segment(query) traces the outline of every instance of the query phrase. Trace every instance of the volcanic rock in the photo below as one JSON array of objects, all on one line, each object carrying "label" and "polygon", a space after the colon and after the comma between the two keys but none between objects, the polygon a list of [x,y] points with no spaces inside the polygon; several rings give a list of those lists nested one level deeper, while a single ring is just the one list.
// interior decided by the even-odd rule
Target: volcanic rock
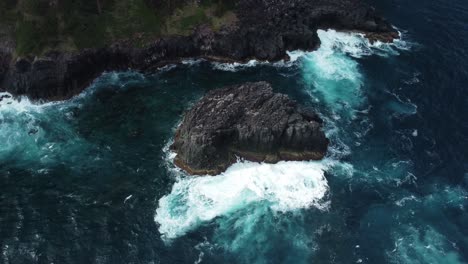
[{"label": "volcanic rock", "polygon": [[164,36],[149,43],[144,47],[134,46],[130,43],[118,43],[102,48],[95,48],[71,52],[59,50],[45,54],[37,58],[31,57],[15,58],[13,50],[0,45],[0,91],[7,91],[16,96],[26,95],[35,100],[52,100],[65,99],[77,94],[87,87],[91,81],[104,71],[109,71],[133,69],[144,72],[151,72],[160,67],[189,58],[202,58],[226,62],[245,62],[251,59],[275,61],[287,58],[286,50],[315,50],[320,44],[316,29],[333,29],[345,31],[355,31],[365,33],[371,41],[379,41],[390,42],[399,37],[397,31],[371,7],[362,0],[235,0],[236,4],[234,12],[237,18],[235,24],[224,27],[216,31],[206,25],[201,25],[188,36],[180,36],[174,35]]},{"label": "volcanic rock", "polygon": [[273,92],[272,88],[267,82],[258,82],[237,85],[211,91],[186,113],[181,124],[177,129],[172,149],[177,153],[175,164],[191,174],[219,174],[225,170],[239,158],[251,161],[273,163],[283,160],[293,161],[314,160],[322,159],[326,153],[329,141],[322,130],[322,121],[313,111],[300,106],[286,95]]}]

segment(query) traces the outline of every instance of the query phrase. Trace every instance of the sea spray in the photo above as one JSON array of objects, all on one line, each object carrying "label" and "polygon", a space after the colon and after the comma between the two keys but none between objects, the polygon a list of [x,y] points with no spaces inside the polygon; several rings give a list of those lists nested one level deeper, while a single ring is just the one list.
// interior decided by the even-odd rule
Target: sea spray
[{"label": "sea spray", "polygon": [[[159,225],[159,230],[163,238],[168,241],[181,236],[205,224],[222,219],[226,221],[246,208],[257,208],[250,217],[261,216],[269,210],[273,212],[289,212],[312,207],[324,209],[328,203],[323,200],[328,189],[328,185],[324,176],[324,171],[332,163],[328,162],[281,162],[277,164],[261,164],[245,162],[235,164],[224,173],[215,177],[204,176],[200,177],[179,177],[172,189],[171,193],[161,198],[155,216],[155,220]],[[335,107],[325,119],[330,119],[330,131],[336,126],[336,117],[344,113],[363,112],[361,106],[365,100],[362,95],[361,89],[363,78],[359,71],[357,62],[353,59],[372,54],[372,50],[380,48],[380,44],[371,44],[360,34],[318,30],[322,43],[320,49],[313,52],[304,52],[298,51],[288,52],[292,63],[301,61],[305,80],[321,94],[325,109]],[[213,64],[216,69],[232,71],[257,65],[257,61],[251,61],[246,64]],[[334,166],[346,168],[352,165],[334,162]],[[346,143],[342,142],[342,147],[347,148]],[[336,154],[334,158],[339,158],[341,154]],[[266,211],[258,208],[267,208]]]},{"label": "sea spray", "polygon": [[[371,43],[365,36],[365,34],[353,32],[340,32],[332,29],[326,30],[319,29],[317,33],[321,41],[321,48],[325,45],[329,49],[331,44],[333,50],[339,50],[340,52],[355,58],[361,58],[365,56],[376,55],[386,57],[392,55],[399,55],[401,50],[408,50],[413,44],[405,39],[406,35],[399,31],[400,39],[395,40],[391,43],[385,43],[377,41]],[[239,62],[226,63],[220,62],[211,62],[213,69],[218,70],[234,72],[254,67],[261,65],[265,66],[282,67],[290,67],[303,58],[308,56],[316,51],[291,50],[286,52],[289,58],[288,60],[280,60],[276,62],[260,61],[254,59],[243,63]],[[205,60],[191,60],[184,61],[181,63],[192,65]]]},{"label": "sea spray", "polygon": [[261,164],[249,162],[242,162],[232,166],[224,173],[215,177],[207,176],[182,178],[174,184],[171,193],[159,199],[159,206],[156,212],[155,220],[159,225],[159,230],[164,239],[173,239],[183,235],[187,232],[195,229],[201,225],[208,223],[218,217],[224,217],[257,203],[265,204],[271,210],[275,212],[288,212],[313,207],[325,209],[328,204],[323,199],[327,193],[328,187],[324,174],[324,166],[318,162],[282,162],[275,164]]},{"label": "sea spray", "polygon": [[[385,251],[391,263],[439,263],[458,264],[465,263],[462,259],[460,253],[463,253],[463,243],[459,243],[465,239],[462,234],[462,230],[453,223],[459,221],[467,216],[466,209],[468,206],[468,194],[467,190],[460,186],[445,186],[436,184],[423,191],[425,195],[412,194],[399,199],[392,205],[388,205],[387,210],[394,210],[398,218],[398,223],[392,228],[391,235],[394,245],[393,249]],[[453,222],[447,221],[448,212],[458,211],[460,213],[449,216]],[[414,219],[418,219],[418,225],[413,224]],[[440,222],[443,222],[444,228],[440,229]],[[432,222],[427,220],[432,218]]]},{"label": "sea spray", "polygon": [[351,145],[360,146],[364,137],[371,131],[374,126],[368,116],[372,107],[367,102],[368,91],[365,85],[366,79],[361,71],[359,62],[361,58],[372,56],[380,56],[385,57],[399,55],[399,51],[408,49],[411,45],[404,39],[395,40],[394,43],[370,42],[362,33],[342,32],[331,30],[317,30],[318,35],[321,41],[321,45],[318,50],[311,52],[294,51],[289,53],[290,57],[298,61],[302,76],[304,89],[310,96],[314,106],[318,107],[324,122],[326,133],[332,142],[328,157],[336,159],[351,155]]},{"label": "sea spray", "polygon": [[[316,240],[316,233],[323,226],[320,222],[328,212],[314,207],[304,210],[299,210],[287,212],[277,212],[270,209],[267,203],[257,202],[248,207],[239,210],[226,217],[221,217],[216,220],[216,226],[212,239],[213,243],[235,257],[238,263],[271,263],[271,259],[269,256],[275,255],[279,252],[288,252],[288,254],[283,254],[277,259],[277,263],[310,263],[310,258],[316,251],[318,247]],[[307,217],[307,215],[314,215],[313,219]]]},{"label": "sea spray", "polygon": [[[0,143],[0,159],[18,163],[41,172],[44,168],[59,164],[65,165],[71,170],[81,170],[88,162],[77,163],[76,161],[82,154],[95,151],[97,148],[84,139],[75,128],[76,121],[74,115],[75,107],[79,107],[81,101],[89,99],[84,95],[80,95],[70,100],[64,101],[42,103],[38,102],[33,102],[25,97],[14,98],[8,94],[8,97],[3,99],[0,103]],[[90,155],[85,157],[90,161],[101,158],[100,154]]]},{"label": "sea spray", "polygon": [[28,155],[30,159],[39,159],[38,153],[41,147],[40,148],[37,143],[44,135],[44,131],[40,128],[41,119],[45,118],[41,113],[44,107],[38,104],[33,104],[27,97],[14,98],[11,94],[5,93],[0,93],[0,97],[4,97],[0,102],[0,136],[0,157],[4,160],[14,158],[18,159],[27,157]]},{"label": "sea spray", "polygon": [[294,58],[302,56],[302,66],[303,78],[308,90],[313,98],[317,98],[321,101],[331,110],[333,114],[351,118],[355,117],[355,112],[359,110],[364,103],[366,99],[362,90],[364,79],[360,71],[357,59],[366,56],[375,55],[386,56],[390,54],[394,55],[398,54],[394,44],[378,43],[371,43],[365,38],[363,34],[342,32],[338,32],[334,30],[318,30],[317,32],[321,41],[321,45],[319,49],[313,52],[309,52],[302,54],[294,54]]},{"label": "sea spray", "polygon": [[[248,74],[212,71],[211,65],[202,64],[190,68],[190,75],[202,76],[206,79],[188,78],[184,67],[151,80],[151,88],[146,90],[147,82],[136,80],[130,86],[125,78],[111,80],[110,76],[118,77],[119,73],[108,73],[95,82],[103,91],[59,107],[42,107],[39,112],[27,110],[43,129],[29,136],[37,139],[39,145],[52,142],[55,155],[50,155],[46,147],[41,155],[57,159],[35,170],[30,163],[23,163],[11,154],[1,158],[2,182],[1,202],[3,206],[1,226],[2,261],[37,262],[37,258],[50,262],[111,262],[202,263],[466,263],[467,197],[464,178],[463,159],[451,159],[452,155],[463,157],[463,147],[457,149],[457,136],[449,125],[441,126],[439,122],[412,122],[403,129],[418,131],[415,141],[427,138],[404,156],[395,148],[402,141],[396,130],[402,127],[398,122],[380,118],[376,113],[387,115],[380,104],[388,99],[368,92],[367,88],[378,89],[408,79],[400,73],[406,59],[412,67],[419,67],[422,89],[410,98],[419,105],[416,121],[424,117],[439,120],[423,109],[439,109],[442,117],[451,116],[463,120],[457,113],[453,93],[442,93],[449,90],[463,94],[457,87],[459,82],[438,82],[434,79],[452,76],[455,68],[446,68],[443,59],[433,79],[424,65],[433,60],[439,61],[443,56],[417,52],[407,54],[402,58],[386,60],[349,57],[360,63],[357,68],[363,78],[360,92],[366,99],[356,106],[352,119],[342,113],[344,108],[335,108],[319,96],[319,91],[311,93],[314,97],[298,98],[302,102],[313,99],[311,105],[319,109],[332,144],[327,160],[334,159],[338,164],[330,168],[325,165],[329,189],[322,201],[331,203],[326,211],[312,207],[286,212],[274,211],[268,201],[260,199],[231,213],[215,217],[165,246],[159,238],[158,227],[153,221],[158,199],[169,194],[174,182],[185,180],[186,176],[172,178],[173,174],[165,168],[161,148],[173,134],[172,128],[188,105],[208,89],[224,85],[229,81],[243,82],[249,73],[269,81],[287,94],[314,87],[306,86],[298,79],[306,53],[302,54],[291,69],[270,70],[249,68]],[[5,132],[26,131],[21,112],[11,109],[7,119],[17,121],[20,130],[10,129],[4,123],[0,128]],[[396,71],[378,77],[375,83],[381,87],[366,87],[370,63],[373,70],[385,72],[390,67]],[[435,36],[428,38],[441,45],[436,50],[442,50],[450,65],[458,65],[449,50],[457,46],[447,45]],[[143,125],[142,134],[121,134],[123,129],[139,125],[128,121],[139,119]],[[74,150],[70,139],[87,138],[99,146],[86,148],[80,143]],[[404,86],[389,90],[406,102]],[[14,144],[37,144],[19,137]],[[114,92],[121,87],[135,93]],[[450,136],[434,137],[434,131]],[[87,166],[85,170],[72,169],[78,166]],[[131,111],[145,105],[142,112]],[[101,159],[109,149],[109,159]],[[394,108],[394,112],[413,112]],[[426,103],[424,98],[438,98]]]}]

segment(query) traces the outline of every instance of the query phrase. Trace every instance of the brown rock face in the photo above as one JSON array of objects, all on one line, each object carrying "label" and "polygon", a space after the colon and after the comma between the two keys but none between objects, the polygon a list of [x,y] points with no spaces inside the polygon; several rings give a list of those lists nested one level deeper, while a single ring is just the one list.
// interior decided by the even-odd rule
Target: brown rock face
[{"label": "brown rock face", "polygon": [[175,161],[176,165],[191,174],[219,174],[236,161],[237,157],[252,161],[274,163],[283,160],[318,160],[323,158],[326,153],[329,142],[322,130],[322,120],[312,111],[302,108],[294,101],[284,94],[273,93],[271,86],[265,82],[257,82],[227,87],[211,91],[186,113],[181,125],[177,130],[172,148],[177,154]]}]

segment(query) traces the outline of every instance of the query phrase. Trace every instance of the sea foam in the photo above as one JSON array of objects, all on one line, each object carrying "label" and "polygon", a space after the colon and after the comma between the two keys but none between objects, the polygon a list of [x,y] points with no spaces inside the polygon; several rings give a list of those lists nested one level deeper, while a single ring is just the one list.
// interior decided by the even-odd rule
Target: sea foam
[{"label": "sea foam", "polygon": [[17,98],[13,97],[10,93],[6,92],[0,92],[0,98],[2,98],[2,100],[0,100],[0,113],[11,112],[21,113],[23,112],[36,111],[40,110],[43,105],[39,104],[35,104],[30,101],[27,97],[21,97]]},{"label": "sea foam", "polygon": [[[219,218],[227,218],[237,212],[256,206],[260,203],[273,212],[291,212],[312,207],[320,209],[326,209],[328,204],[325,198],[329,187],[323,172],[329,168],[331,163],[326,161],[318,162],[281,162],[277,164],[263,164],[248,162],[237,163],[232,166],[224,173],[215,177],[207,176],[194,177],[186,176],[179,177],[173,187],[171,192],[159,200],[159,206],[156,211],[155,220],[159,225],[159,231],[163,239],[170,240],[181,236],[205,224],[209,224]],[[357,63],[354,58],[375,54],[392,49],[390,44],[376,43],[372,44],[360,34],[339,32],[332,30],[319,30],[318,33],[322,43],[320,48],[313,52],[294,51],[288,52],[290,62],[280,62],[272,65],[282,66],[300,62],[305,80],[313,89],[312,93],[321,94],[320,99],[325,102],[325,106],[331,107],[334,114],[344,109],[343,113],[358,111],[364,99],[361,93],[362,79]],[[230,71],[251,67],[267,63],[253,60],[245,64],[235,63],[212,63],[215,69]],[[266,213],[261,210],[253,210],[259,212]],[[173,155],[166,157],[170,160]],[[255,217],[262,217],[257,213]]]},{"label": "sea foam", "polygon": [[[403,33],[399,32],[400,39],[394,40],[394,43],[384,43],[379,41],[371,42],[362,33],[350,32],[340,32],[332,29],[326,30],[316,30],[321,42],[321,46],[319,49],[336,50],[355,58],[359,58],[372,55],[386,56],[393,55],[399,55],[399,51],[410,49],[411,43],[405,40]],[[268,61],[259,61],[254,59],[244,63],[235,62],[229,63],[212,62],[213,68],[217,70],[228,71],[234,72],[261,65],[270,65],[276,67],[290,67],[303,58],[318,51],[291,50],[286,52],[289,57],[289,60],[282,60],[272,63]]]},{"label": "sea foam", "polygon": [[324,175],[324,164],[317,162],[280,162],[276,164],[263,164],[248,162],[241,162],[233,165],[225,172],[215,177],[209,176],[193,177],[195,176],[182,177],[174,185],[170,194],[163,197],[159,200],[159,206],[156,211],[155,220],[159,225],[159,230],[164,239],[173,239],[183,235],[187,232],[192,230],[219,217],[227,216],[239,210],[247,208],[256,203],[265,203],[273,212],[287,212],[314,207],[324,210],[328,205],[324,198],[328,190],[328,185]]}]

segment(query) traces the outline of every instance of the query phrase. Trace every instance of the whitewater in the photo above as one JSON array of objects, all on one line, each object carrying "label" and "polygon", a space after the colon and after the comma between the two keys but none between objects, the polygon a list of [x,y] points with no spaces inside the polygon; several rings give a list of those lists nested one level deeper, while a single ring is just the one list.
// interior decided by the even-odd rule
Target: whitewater
[{"label": "whitewater", "polygon": [[[466,263],[466,228],[468,193],[462,183],[465,171],[460,165],[462,141],[446,118],[458,118],[455,103],[461,96],[448,97],[439,87],[452,79],[443,79],[442,68],[435,73],[422,66],[432,62],[423,47],[412,40],[414,33],[402,32],[402,39],[393,44],[371,43],[360,34],[319,29],[321,47],[314,52],[292,51],[288,53],[291,60],[272,64],[254,61],[244,64],[222,64],[203,61],[191,61],[147,75],[129,71],[104,73],[83,93],[68,101],[40,104],[24,98],[3,98],[0,106],[0,263],[31,263],[43,261],[61,263],[359,263]],[[222,174],[215,176],[189,176],[174,166],[169,146],[175,130],[185,111],[209,90],[235,83],[268,80],[276,92],[286,93],[301,104],[314,108],[324,120],[325,131],[332,144],[326,157],[323,161],[268,164],[239,161]],[[446,114],[438,101],[448,106],[453,115],[428,115],[428,109]],[[450,136],[440,137],[437,132],[450,130]],[[444,59],[432,53],[440,64]]]},{"label": "whitewater", "polygon": [[[350,136],[344,135],[348,126],[357,119],[356,114],[365,112],[365,98],[362,92],[363,78],[356,58],[375,55],[384,57],[398,55],[399,50],[409,50],[409,44],[402,39],[393,44],[371,43],[361,34],[340,32],[333,30],[317,30],[322,44],[317,51],[311,52],[296,51],[288,52],[291,61],[277,63],[271,66],[278,67],[290,67],[294,65],[300,65],[302,77],[308,88],[307,92],[311,101],[322,102],[321,114],[325,119],[327,137],[331,138],[331,148],[326,159],[320,162],[280,162],[276,164],[269,164],[240,161],[219,176],[186,176],[179,170],[173,170],[176,181],[169,194],[161,198],[155,216],[162,238],[168,243],[204,225],[216,224],[220,233],[227,232],[223,223],[234,221],[237,235],[227,237],[216,235],[213,243],[224,246],[227,250],[236,252],[240,249],[245,250],[251,247],[260,250],[259,245],[253,245],[251,239],[245,239],[246,234],[253,232],[252,225],[265,217],[275,219],[287,213],[299,214],[303,211],[312,208],[325,212],[329,207],[331,202],[327,196],[330,190],[325,175],[327,171],[341,171],[348,176],[353,174],[353,166],[339,160],[349,154],[349,148],[344,141]],[[214,69],[226,71],[241,71],[260,64],[254,60],[246,64],[229,64],[213,63]],[[253,236],[269,236],[260,232],[274,232],[260,227]],[[300,242],[300,247],[308,244],[308,238]],[[262,262],[262,259],[248,258],[249,261]],[[174,155],[169,154],[167,162],[171,163]],[[293,232],[285,235],[289,237],[299,235]],[[355,133],[367,133],[360,128]],[[252,212],[246,215],[245,211]]]}]

